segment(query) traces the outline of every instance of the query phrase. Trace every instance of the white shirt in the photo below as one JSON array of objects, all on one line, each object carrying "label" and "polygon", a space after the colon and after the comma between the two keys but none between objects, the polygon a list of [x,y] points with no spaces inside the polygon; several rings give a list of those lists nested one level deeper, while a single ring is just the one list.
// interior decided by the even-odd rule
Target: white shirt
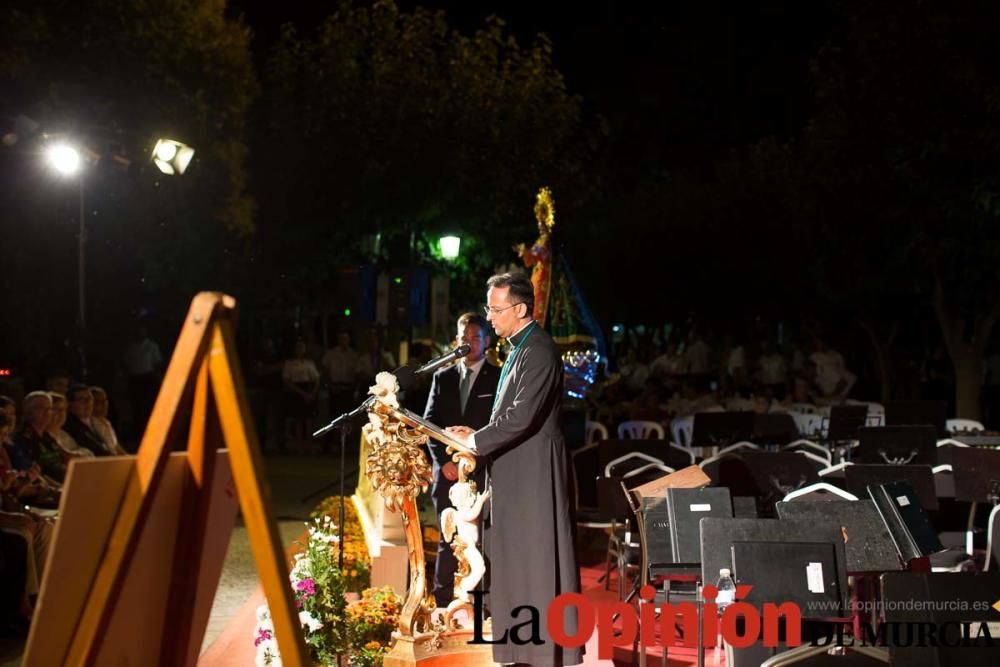
[{"label": "white shirt", "polygon": [[311,359],[294,359],[289,359],[284,362],[282,374],[283,380],[296,384],[299,383],[311,382],[319,379],[320,375],[315,365]]}]

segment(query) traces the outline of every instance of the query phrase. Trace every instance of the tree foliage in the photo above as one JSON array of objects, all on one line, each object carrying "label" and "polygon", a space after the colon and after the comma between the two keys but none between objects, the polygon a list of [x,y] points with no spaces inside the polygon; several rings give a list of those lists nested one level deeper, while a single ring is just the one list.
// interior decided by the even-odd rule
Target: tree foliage
[{"label": "tree foliage", "polygon": [[[563,78],[552,64],[552,44],[541,34],[529,48],[520,46],[497,17],[470,36],[451,28],[444,14],[419,8],[404,13],[390,0],[380,0],[371,5],[343,1],[313,35],[301,35],[287,25],[264,69],[265,102],[261,122],[261,228],[272,263],[287,280],[285,287],[304,293],[308,284],[323,284],[336,264],[376,258],[406,266],[411,248],[446,232],[462,234],[465,265],[476,278],[500,261],[511,261],[510,245],[535,232],[532,208],[539,185],[552,186],[563,210],[572,211],[588,196],[581,158],[588,150],[579,100],[568,92]],[[380,233],[382,256],[378,257],[371,238]]]}]

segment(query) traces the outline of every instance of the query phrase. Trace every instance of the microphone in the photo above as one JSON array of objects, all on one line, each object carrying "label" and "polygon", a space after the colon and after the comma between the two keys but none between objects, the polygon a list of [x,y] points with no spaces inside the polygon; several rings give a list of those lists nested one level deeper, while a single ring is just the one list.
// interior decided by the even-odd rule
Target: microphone
[{"label": "microphone", "polygon": [[470,346],[467,344],[463,344],[450,352],[428,362],[416,370],[413,374],[420,375],[432,371],[452,361],[465,356],[470,353]]}]

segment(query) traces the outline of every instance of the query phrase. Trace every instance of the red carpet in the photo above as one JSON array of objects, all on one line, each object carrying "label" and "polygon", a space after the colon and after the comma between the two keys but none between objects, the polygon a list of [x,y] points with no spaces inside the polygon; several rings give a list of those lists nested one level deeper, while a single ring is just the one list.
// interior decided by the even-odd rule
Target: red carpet
[{"label": "red carpet", "polygon": [[[199,659],[199,666],[228,667],[246,667],[254,664],[255,652],[252,639],[255,622],[255,610],[263,601],[263,593],[259,587],[242,606],[223,631]],[[602,573],[601,564],[581,568],[581,590],[593,603],[614,601],[617,597],[617,582],[613,575],[610,591],[605,591],[604,584],[596,582]],[[632,664],[632,647],[620,647],[615,650],[615,661],[598,659],[598,639],[595,631],[587,644],[584,665],[588,667],[612,667]],[[669,667],[683,667],[696,664],[696,654],[695,649],[671,645],[669,652]],[[706,649],[706,666],[716,667],[724,664],[721,651]],[[648,663],[651,667],[661,665],[662,651],[658,646],[648,649]]]}]

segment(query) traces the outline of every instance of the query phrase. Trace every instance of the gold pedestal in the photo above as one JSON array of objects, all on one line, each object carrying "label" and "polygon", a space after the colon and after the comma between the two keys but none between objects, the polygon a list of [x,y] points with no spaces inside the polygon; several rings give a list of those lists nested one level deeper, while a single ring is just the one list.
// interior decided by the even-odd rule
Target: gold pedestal
[{"label": "gold pedestal", "polygon": [[[472,628],[446,631],[440,634],[424,633],[412,637],[396,636],[393,648],[384,658],[384,667],[412,667],[416,665],[423,667],[443,667],[464,666],[473,667],[494,667],[491,644],[469,644],[474,635]],[[487,639],[491,639],[488,620],[485,625],[483,635]]]}]

